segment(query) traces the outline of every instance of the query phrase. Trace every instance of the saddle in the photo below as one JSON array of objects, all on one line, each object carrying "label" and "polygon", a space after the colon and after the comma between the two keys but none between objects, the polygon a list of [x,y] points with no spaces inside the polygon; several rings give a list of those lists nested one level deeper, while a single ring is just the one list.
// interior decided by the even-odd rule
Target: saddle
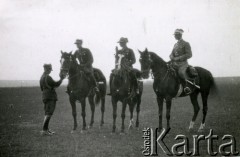
[{"label": "saddle", "polygon": [[197,70],[192,66],[188,66],[185,72],[186,72],[187,79],[185,80],[184,80],[179,76],[177,67],[174,66],[170,63],[167,64],[168,68],[168,72],[170,72],[173,76],[177,77],[180,83],[177,95],[176,96],[176,97],[186,94],[186,93],[183,92],[183,88],[187,86],[188,87],[190,88],[191,92],[187,94],[189,94],[190,94],[196,90],[196,89],[200,89],[199,83],[199,79]]}]

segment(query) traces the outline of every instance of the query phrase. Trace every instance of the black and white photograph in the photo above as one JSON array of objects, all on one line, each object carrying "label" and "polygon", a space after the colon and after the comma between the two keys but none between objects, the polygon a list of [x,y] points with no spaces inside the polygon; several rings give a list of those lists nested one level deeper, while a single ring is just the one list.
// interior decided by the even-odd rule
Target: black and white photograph
[{"label": "black and white photograph", "polygon": [[0,157],[126,157],[159,156],[163,157],[174,156],[198,156],[205,157],[216,156],[223,157],[227,156],[236,157],[240,156],[240,20],[240,0],[234,0],[60,0],[0,0],[0,131]]}]

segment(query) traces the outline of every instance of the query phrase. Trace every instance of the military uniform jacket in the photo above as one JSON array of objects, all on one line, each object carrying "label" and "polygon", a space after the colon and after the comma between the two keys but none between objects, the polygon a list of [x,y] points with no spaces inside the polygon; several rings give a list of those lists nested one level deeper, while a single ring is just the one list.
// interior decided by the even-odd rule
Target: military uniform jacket
[{"label": "military uniform jacket", "polygon": [[92,70],[92,66],[94,59],[93,61],[93,57],[92,54],[90,50],[86,48],[81,48],[80,50],[76,50],[74,54],[74,57],[78,59],[80,63],[80,65],[87,68],[91,68]]},{"label": "military uniform jacket", "polygon": [[61,86],[59,85],[63,82],[61,80],[57,81],[57,82],[52,79],[52,77],[47,74],[43,73],[43,75],[41,77],[40,82],[40,86],[42,93],[42,97],[43,101],[50,100],[55,100],[56,102],[57,98],[57,95],[55,89],[56,87]]},{"label": "military uniform jacket", "polygon": [[116,60],[115,58],[115,63],[118,63],[119,58],[118,54],[120,54],[124,55],[124,58],[122,59],[126,59],[128,66],[132,67],[132,66],[136,61],[135,55],[132,49],[128,48],[124,49],[118,50],[115,56]]},{"label": "military uniform jacket", "polygon": [[187,63],[187,59],[188,59],[192,57],[192,53],[191,49],[190,44],[182,39],[180,40],[175,44],[171,54],[170,57],[171,60],[175,63],[180,65],[181,64]]}]

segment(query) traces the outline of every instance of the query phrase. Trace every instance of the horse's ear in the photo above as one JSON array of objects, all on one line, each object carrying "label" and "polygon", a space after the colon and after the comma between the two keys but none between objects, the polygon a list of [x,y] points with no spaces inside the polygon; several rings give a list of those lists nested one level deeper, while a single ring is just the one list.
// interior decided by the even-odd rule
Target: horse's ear
[{"label": "horse's ear", "polygon": [[61,54],[63,54],[63,51],[61,49]]},{"label": "horse's ear", "polygon": [[138,51],[140,54],[141,56],[142,54],[142,53],[139,49]]},{"label": "horse's ear", "polygon": [[145,52],[148,52],[148,50],[149,49],[145,48]]},{"label": "horse's ear", "polygon": [[71,50],[70,55],[72,55],[72,51]]}]

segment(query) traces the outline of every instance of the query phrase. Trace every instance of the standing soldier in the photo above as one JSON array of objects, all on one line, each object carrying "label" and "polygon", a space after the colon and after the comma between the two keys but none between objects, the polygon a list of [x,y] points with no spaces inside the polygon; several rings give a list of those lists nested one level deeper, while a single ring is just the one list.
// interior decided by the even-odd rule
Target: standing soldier
[{"label": "standing soldier", "polygon": [[49,127],[48,127],[51,117],[52,116],[55,109],[57,99],[57,95],[55,89],[57,87],[61,85],[63,78],[65,77],[60,75],[60,80],[56,82],[55,82],[49,74],[51,73],[52,69],[52,65],[50,64],[44,64],[44,72],[41,77],[40,81],[40,85],[42,93],[42,98],[44,105],[45,115],[43,125],[43,129],[41,132],[42,135],[53,135],[55,132],[49,130]]},{"label": "standing soldier", "polygon": [[81,69],[84,71],[84,72],[89,78],[96,92],[99,92],[99,89],[98,89],[96,81],[94,76],[93,69],[92,65],[94,60],[92,54],[90,50],[86,48],[83,48],[82,45],[83,41],[79,39],[77,39],[75,43],[78,49],[79,50],[76,50],[74,54],[74,58],[77,58],[80,64]]},{"label": "standing soldier", "polygon": [[[119,51],[117,46],[116,49],[115,60],[115,64],[117,64],[119,59],[119,54],[123,55],[124,56],[123,58],[127,67],[125,67],[130,73],[131,78],[131,82],[135,88],[135,91],[138,95],[139,91],[137,80],[137,77],[140,77],[141,73],[139,70],[133,68],[133,64],[135,64],[136,60],[135,55],[132,49],[128,48],[127,45],[128,39],[123,37],[122,36],[118,42],[122,49],[120,50]],[[111,87],[111,83],[113,78],[113,74],[111,72],[110,79],[110,89]],[[107,94],[110,95],[111,95],[111,93]]]},{"label": "standing soldier", "polygon": [[[184,92],[187,94],[191,93],[191,89],[187,86],[188,78],[186,71],[189,65],[187,60],[192,57],[192,53],[191,49],[190,44],[182,39],[182,35],[184,31],[181,29],[176,29],[174,33],[174,36],[177,41],[177,42],[174,46],[174,47],[170,56],[170,58],[173,64],[173,66],[177,68],[178,69],[178,73],[181,79],[183,79],[185,82]],[[193,73],[192,75],[194,75]]]}]

